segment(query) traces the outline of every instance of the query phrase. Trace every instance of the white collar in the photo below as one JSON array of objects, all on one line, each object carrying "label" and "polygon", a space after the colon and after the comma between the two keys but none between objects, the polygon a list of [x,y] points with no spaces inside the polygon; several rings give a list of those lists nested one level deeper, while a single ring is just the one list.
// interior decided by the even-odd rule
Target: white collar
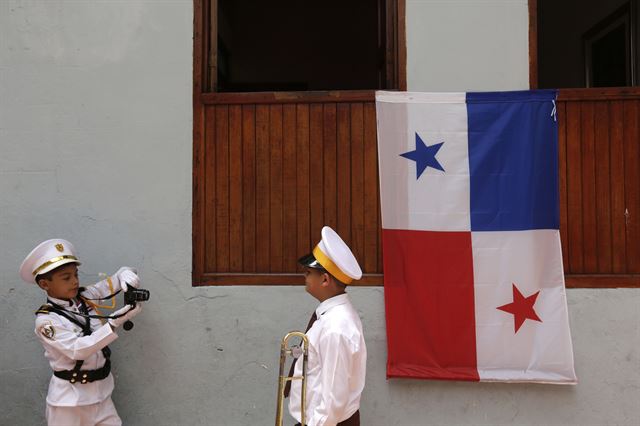
[{"label": "white collar", "polygon": [[317,317],[319,317],[334,307],[348,303],[349,303],[349,298],[347,292],[327,299],[320,304],[316,309],[316,313]]}]

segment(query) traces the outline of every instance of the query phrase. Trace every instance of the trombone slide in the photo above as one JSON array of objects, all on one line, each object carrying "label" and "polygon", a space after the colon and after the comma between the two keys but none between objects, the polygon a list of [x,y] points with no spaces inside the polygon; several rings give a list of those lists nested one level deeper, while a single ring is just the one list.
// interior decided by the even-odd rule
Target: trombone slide
[{"label": "trombone slide", "polygon": [[[283,424],[284,402],[285,397],[284,393],[287,382],[295,380],[301,380],[301,425],[304,426],[306,423],[306,388],[307,370],[308,350],[309,342],[307,336],[303,333],[299,331],[293,331],[286,334],[281,341],[278,392],[276,418],[275,425],[280,426]],[[295,358],[294,363],[301,357],[303,362],[301,376],[289,376],[285,373],[284,368],[286,362],[287,356],[291,356]],[[302,343],[301,348],[288,346],[288,341],[294,337],[298,337],[302,339]]]}]

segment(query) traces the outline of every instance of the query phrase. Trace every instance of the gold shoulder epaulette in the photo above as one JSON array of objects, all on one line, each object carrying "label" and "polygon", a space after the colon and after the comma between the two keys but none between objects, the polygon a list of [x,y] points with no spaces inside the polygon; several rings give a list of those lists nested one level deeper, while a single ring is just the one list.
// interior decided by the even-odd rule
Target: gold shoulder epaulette
[{"label": "gold shoulder epaulette", "polygon": [[50,305],[44,304],[35,312],[36,315],[41,314],[46,314],[50,313]]}]

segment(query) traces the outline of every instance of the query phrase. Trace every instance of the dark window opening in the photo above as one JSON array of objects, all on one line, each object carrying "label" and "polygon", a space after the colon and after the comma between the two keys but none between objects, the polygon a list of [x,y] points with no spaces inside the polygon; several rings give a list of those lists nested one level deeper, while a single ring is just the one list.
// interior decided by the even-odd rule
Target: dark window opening
[{"label": "dark window opening", "polygon": [[254,0],[217,0],[216,26],[212,26],[212,31],[218,31],[210,41],[218,48],[210,55],[209,88],[217,92],[298,91],[376,89],[390,88],[385,70],[387,45],[386,34],[385,0],[360,0],[342,1],[338,0],[308,1],[284,0],[276,1]]},{"label": "dark window opening", "polygon": [[627,51],[626,34],[626,29],[624,24],[620,24],[607,32],[597,39],[592,42],[586,41],[586,52],[589,57],[587,65],[587,85],[595,87],[602,87],[625,86],[629,85],[629,67]]},{"label": "dark window opening", "polygon": [[640,41],[638,27],[640,19],[639,0],[611,0],[604,2],[600,0],[538,0],[537,20],[538,24],[538,88],[547,88],[613,87],[636,86],[640,84],[638,72],[640,64]]}]

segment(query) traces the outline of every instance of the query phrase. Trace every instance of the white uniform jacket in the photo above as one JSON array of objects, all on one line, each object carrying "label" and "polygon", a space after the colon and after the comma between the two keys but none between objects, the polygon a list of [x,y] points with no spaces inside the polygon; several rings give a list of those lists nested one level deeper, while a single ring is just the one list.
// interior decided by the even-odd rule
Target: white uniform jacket
[{"label": "white uniform jacket", "polygon": [[[84,360],[81,370],[91,370],[98,369],[104,366],[105,358],[101,350],[116,339],[117,335],[108,323],[103,324],[99,319],[91,319],[92,335],[84,336],[81,328],[70,320],[53,312],[46,314],[37,314],[35,325],[35,333],[45,348],[45,355],[54,371],[67,370],[73,370],[77,360]],[[52,376],[49,385],[46,401],[50,406],[80,406],[98,403],[103,401],[111,395],[114,387],[113,375],[109,374],[105,379],[83,384],[78,382],[73,384],[68,381]],[[97,298],[110,296],[111,291],[106,280],[87,288],[82,294],[85,298]],[[79,303],[75,300],[70,301],[48,298],[53,302],[68,311],[79,312]],[[84,317],[75,316],[82,323],[86,322]],[[96,313],[91,309],[90,314]],[[114,286],[118,280],[114,279]]]},{"label": "white uniform jacket", "polygon": [[[306,416],[308,426],[332,426],[351,417],[359,408],[361,394],[365,385],[366,363],[366,348],[361,321],[347,294],[342,294],[326,300],[320,304],[316,310],[317,319],[307,334],[309,341],[309,349],[307,374],[307,395]],[[289,400],[289,412],[300,423],[301,380],[293,380]],[[302,364],[301,360],[295,364],[294,375],[302,375]]]}]

